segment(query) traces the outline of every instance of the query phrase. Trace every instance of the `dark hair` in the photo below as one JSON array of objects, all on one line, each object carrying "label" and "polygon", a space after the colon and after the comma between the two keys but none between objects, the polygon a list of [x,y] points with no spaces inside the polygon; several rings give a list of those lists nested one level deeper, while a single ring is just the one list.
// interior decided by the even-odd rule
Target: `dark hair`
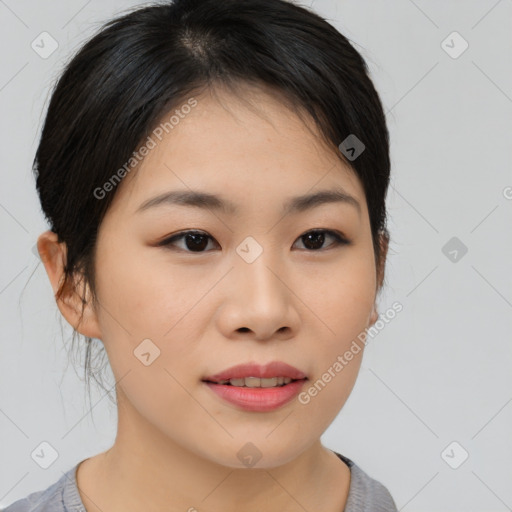
[{"label": "dark hair", "polygon": [[[65,68],[53,91],[33,166],[42,209],[51,229],[67,247],[65,278],[55,298],[60,297],[65,285],[79,277],[91,290],[93,304],[97,306],[94,282],[94,254],[98,229],[116,190],[99,200],[95,191],[109,181],[115,172],[125,165],[165,115],[192,96],[221,85],[239,95],[238,85],[250,84],[267,89],[300,115],[305,111],[312,118],[324,140],[353,170],[361,181],[367,200],[376,265],[380,266],[382,258],[378,234],[388,239],[385,200],[390,176],[389,137],[381,102],[369,76],[366,62],[345,37],[324,19],[306,8],[284,0],[177,0],[141,7],[105,23],[94,37],[84,44]],[[366,147],[356,159],[346,159],[338,147],[350,135],[355,135]],[[87,349],[85,374],[97,378],[89,367],[91,338],[86,338]]]}]

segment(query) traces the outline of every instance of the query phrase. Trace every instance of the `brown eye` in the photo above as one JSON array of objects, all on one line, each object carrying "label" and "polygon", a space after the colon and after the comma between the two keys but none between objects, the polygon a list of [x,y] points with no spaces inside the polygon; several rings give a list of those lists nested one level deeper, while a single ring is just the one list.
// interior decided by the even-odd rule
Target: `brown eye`
[{"label": "brown eye", "polygon": [[329,247],[342,245],[346,245],[350,243],[347,239],[340,234],[334,231],[330,230],[313,230],[306,233],[299,238],[299,240],[303,240],[303,243],[306,248],[311,251],[325,250],[323,246],[327,233],[327,237],[331,237],[335,241]]},{"label": "brown eye", "polygon": [[203,250],[207,247],[209,240],[215,240],[204,232],[194,231],[186,231],[165,240],[160,243],[159,246],[174,246],[176,242],[183,239],[185,248],[181,247],[181,249],[187,252],[207,252]]}]

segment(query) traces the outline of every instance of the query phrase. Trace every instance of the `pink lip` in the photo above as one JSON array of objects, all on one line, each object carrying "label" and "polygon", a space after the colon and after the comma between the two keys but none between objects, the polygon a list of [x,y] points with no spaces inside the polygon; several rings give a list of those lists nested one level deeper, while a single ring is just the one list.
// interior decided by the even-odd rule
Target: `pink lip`
[{"label": "pink lip", "polygon": [[280,361],[274,361],[264,365],[260,365],[253,363],[247,363],[234,366],[227,369],[219,373],[203,378],[203,381],[218,382],[224,380],[228,380],[232,378],[259,377],[259,378],[286,377],[297,380],[307,378],[306,374],[294,367]]},{"label": "pink lip", "polygon": [[[219,397],[247,411],[253,411],[262,412],[274,410],[291,401],[300,391],[307,379],[306,374],[294,367],[279,361],[274,361],[264,365],[260,365],[253,363],[242,364],[234,366],[214,375],[204,378],[203,382]],[[283,386],[267,388],[253,388],[217,383],[220,381],[246,377],[257,377],[261,378],[286,377],[295,380]]]},{"label": "pink lip", "polygon": [[256,388],[242,387],[205,382],[206,385],[216,394],[223,399],[247,411],[263,412],[275,410],[289,402],[298,394],[306,381],[306,379],[291,381],[290,383],[281,387],[265,388]]}]

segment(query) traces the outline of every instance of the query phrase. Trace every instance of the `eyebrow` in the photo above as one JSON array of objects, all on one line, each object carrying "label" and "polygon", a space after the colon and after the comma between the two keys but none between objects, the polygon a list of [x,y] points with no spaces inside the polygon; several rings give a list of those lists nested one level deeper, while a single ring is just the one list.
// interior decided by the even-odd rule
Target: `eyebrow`
[{"label": "eyebrow", "polygon": [[[182,191],[170,191],[151,198],[143,202],[135,212],[140,212],[163,205],[180,205],[184,206],[208,209],[219,211],[232,215],[236,215],[239,211],[238,207],[234,203],[219,196],[206,192],[187,190]],[[354,206],[361,216],[361,206],[357,199],[344,190],[339,188],[322,190],[312,193],[290,198],[284,203],[282,213],[284,215],[304,212],[321,205],[331,203],[341,203]]]}]

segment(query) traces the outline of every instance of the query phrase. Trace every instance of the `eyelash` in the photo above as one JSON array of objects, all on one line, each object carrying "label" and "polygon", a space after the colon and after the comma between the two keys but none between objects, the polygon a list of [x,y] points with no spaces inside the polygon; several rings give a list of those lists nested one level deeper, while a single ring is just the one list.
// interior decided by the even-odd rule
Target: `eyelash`
[{"label": "eyelash", "polygon": [[[303,249],[307,252],[322,252],[331,248],[348,245],[352,243],[340,233],[336,231],[324,229],[314,229],[306,232],[297,239],[298,240],[311,233],[324,233],[330,235],[336,241],[326,248],[318,249]],[[214,239],[203,231],[189,230],[177,234],[158,243],[158,246],[163,246],[172,250],[172,244],[190,234],[197,235],[202,235],[214,241]],[[177,250],[194,254],[202,254],[210,251],[194,251],[178,248]]]}]

